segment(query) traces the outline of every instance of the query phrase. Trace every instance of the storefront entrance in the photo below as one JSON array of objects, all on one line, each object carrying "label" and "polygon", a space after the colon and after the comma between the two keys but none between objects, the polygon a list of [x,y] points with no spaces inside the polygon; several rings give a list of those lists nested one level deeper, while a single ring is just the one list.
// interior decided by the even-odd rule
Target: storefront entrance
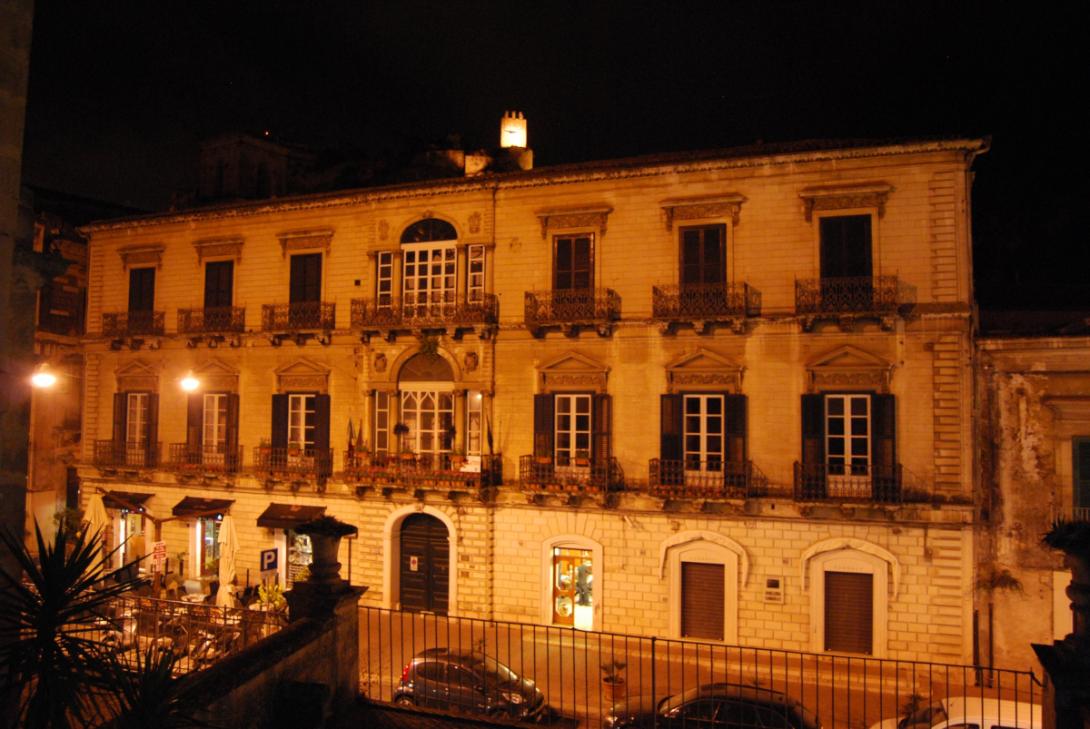
[{"label": "storefront entrance", "polygon": [[593,588],[592,551],[583,549],[556,547],[553,549],[552,566],[552,598],[553,624],[573,627],[584,630],[592,630],[594,605]]},{"label": "storefront entrance", "polygon": [[413,611],[424,611],[444,615],[448,613],[449,567],[449,535],[446,527],[438,518],[425,514],[412,514],[403,520],[400,530],[399,600],[401,609]]}]

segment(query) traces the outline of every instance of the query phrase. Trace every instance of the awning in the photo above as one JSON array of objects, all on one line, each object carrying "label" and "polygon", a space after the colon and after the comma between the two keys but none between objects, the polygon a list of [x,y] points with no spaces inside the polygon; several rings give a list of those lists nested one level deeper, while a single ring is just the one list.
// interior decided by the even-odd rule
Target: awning
[{"label": "awning", "polygon": [[103,503],[106,508],[119,510],[126,509],[132,511],[143,511],[145,503],[153,494],[118,491],[110,491],[103,494]]},{"label": "awning", "polygon": [[270,503],[269,507],[257,518],[257,526],[275,529],[291,529],[303,523],[323,515],[326,510],[326,506],[314,506],[290,504]]},{"label": "awning", "polygon": [[205,516],[226,511],[235,500],[221,499],[215,499],[187,496],[172,508],[172,512],[174,516]]}]

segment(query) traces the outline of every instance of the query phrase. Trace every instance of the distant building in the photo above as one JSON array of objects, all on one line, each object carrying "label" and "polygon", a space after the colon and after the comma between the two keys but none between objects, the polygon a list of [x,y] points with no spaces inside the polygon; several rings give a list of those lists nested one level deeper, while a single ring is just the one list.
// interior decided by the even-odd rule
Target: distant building
[{"label": "distant building", "polygon": [[532,169],[528,148],[511,147],[509,173],[464,163],[462,176],[89,224],[89,273],[81,475],[84,495],[103,491],[116,518],[113,539],[150,534],[195,583],[216,577],[218,516],[230,512],[238,526],[240,570],[256,580],[260,550],[279,548],[282,579],[306,562],[307,545],[292,525],[323,511],[360,526],[360,538],[344,542],[342,558],[371,605],[592,629],[894,658],[968,662],[974,647],[973,311],[968,210],[972,160],[987,148],[980,139],[767,145]]},{"label": "distant building", "polygon": [[1065,593],[1072,574],[1062,563],[1062,555],[1042,546],[1041,539],[1054,519],[1090,521],[1090,312],[1018,312],[985,314],[977,347],[981,458],[981,527],[978,542],[980,570],[978,582],[981,613],[994,628],[989,642],[997,665],[1023,665],[1030,659],[1030,643],[1049,643],[1072,632],[1071,600]]}]

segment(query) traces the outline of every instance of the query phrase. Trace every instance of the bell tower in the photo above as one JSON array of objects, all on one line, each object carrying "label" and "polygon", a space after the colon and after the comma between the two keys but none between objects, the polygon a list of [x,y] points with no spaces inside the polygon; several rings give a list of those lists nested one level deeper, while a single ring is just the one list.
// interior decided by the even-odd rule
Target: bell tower
[{"label": "bell tower", "polygon": [[516,111],[505,111],[501,119],[500,142],[500,148],[508,148],[512,147],[521,148],[527,148],[527,122],[523,113]]}]

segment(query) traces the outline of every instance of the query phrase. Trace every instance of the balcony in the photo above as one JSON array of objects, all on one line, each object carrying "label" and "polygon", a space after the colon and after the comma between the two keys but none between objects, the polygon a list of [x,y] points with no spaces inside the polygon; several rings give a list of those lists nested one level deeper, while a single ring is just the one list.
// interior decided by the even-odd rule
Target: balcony
[{"label": "balcony", "polygon": [[656,458],[649,461],[649,490],[652,496],[669,499],[742,499],[767,495],[767,478],[750,462],[726,462],[719,460],[704,461],[694,460],[665,460]]},{"label": "balcony", "polygon": [[104,336],[116,338],[139,336],[161,336],[164,332],[164,311],[128,311],[128,312],[102,313],[102,332]]},{"label": "balcony", "polygon": [[344,461],[344,477],[346,481],[357,484],[357,493],[361,494],[369,487],[404,489],[408,490],[427,489],[439,491],[457,491],[480,492],[483,488],[498,486],[502,483],[502,458],[499,454],[480,456],[477,463],[473,458],[464,458],[447,453],[435,454],[375,454],[346,451]]},{"label": "balcony", "polygon": [[611,289],[578,290],[529,291],[525,293],[525,324],[534,336],[540,336],[547,327],[560,327],[570,334],[577,334],[581,327],[593,327],[602,337],[611,334],[613,323],[621,317],[621,297]]},{"label": "balcony", "polygon": [[386,303],[368,299],[353,299],[351,303],[351,327],[367,337],[374,333],[390,337],[395,331],[452,330],[456,333],[466,329],[473,329],[482,334],[489,332],[498,321],[498,300],[494,294],[486,294],[478,301],[415,302],[407,299],[395,298]]},{"label": "balcony", "polygon": [[194,474],[221,473],[232,474],[239,472],[242,462],[242,447],[229,451],[211,447],[193,446],[187,443],[173,443],[168,445],[168,466],[177,472]]},{"label": "balcony", "polygon": [[102,468],[154,468],[158,466],[161,443],[144,443],[122,442],[111,440],[95,440],[93,446],[93,465]]},{"label": "balcony", "polygon": [[876,276],[872,277],[802,279],[795,281],[795,295],[796,313],[802,320],[804,329],[809,330],[817,320],[833,320],[845,327],[860,319],[878,319],[885,329],[892,329],[894,319],[902,306],[908,303],[909,296],[901,291],[901,283],[896,276]]},{"label": "balcony", "polygon": [[332,474],[333,451],[331,449],[299,448],[292,447],[282,448],[259,446],[254,451],[254,471],[265,480],[267,488],[279,481],[290,481],[292,490],[297,490],[304,482],[313,482],[315,490],[323,491],[326,479]]},{"label": "balcony", "polygon": [[185,334],[216,334],[239,333],[243,332],[245,327],[245,307],[216,307],[212,308],[182,309],[178,311],[178,332]]},{"label": "balcony", "polygon": [[1054,506],[1052,510],[1051,521],[1061,520],[1069,522],[1090,522],[1090,506],[1075,506],[1069,504],[1058,508]]},{"label": "balcony", "polygon": [[519,477],[521,488],[528,491],[550,494],[574,496],[603,495],[609,492],[622,490],[624,482],[623,471],[615,458],[611,457],[607,460],[596,460],[577,458],[572,460],[566,465],[558,464],[552,457],[525,455],[520,458]]},{"label": "balcony", "polygon": [[318,332],[317,336],[323,344],[328,344],[331,338],[331,333],[335,326],[335,304],[326,302],[298,302],[287,304],[263,304],[262,317],[262,330],[269,334],[273,343],[278,345],[283,338],[294,337],[299,343]]},{"label": "balcony", "polygon": [[744,283],[736,284],[665,285],[652,287],[652,317],[663,324],[663,332],[671,332],[680,324],[690,324],[703,333],[707,333],[711,324],[726,324],[736,331],[744,330],[746,318],[759,315],[761,304],[760,292]]},{"label": "balcony", "polygon": [[794,463],[794,500],[799,501],[830,501],[837,502],[854,501],[880,503],[900,503],[905,500],[902,488],[902,464],[887,466],[869,465],[862,468],[847,469],[820,463]]}]

